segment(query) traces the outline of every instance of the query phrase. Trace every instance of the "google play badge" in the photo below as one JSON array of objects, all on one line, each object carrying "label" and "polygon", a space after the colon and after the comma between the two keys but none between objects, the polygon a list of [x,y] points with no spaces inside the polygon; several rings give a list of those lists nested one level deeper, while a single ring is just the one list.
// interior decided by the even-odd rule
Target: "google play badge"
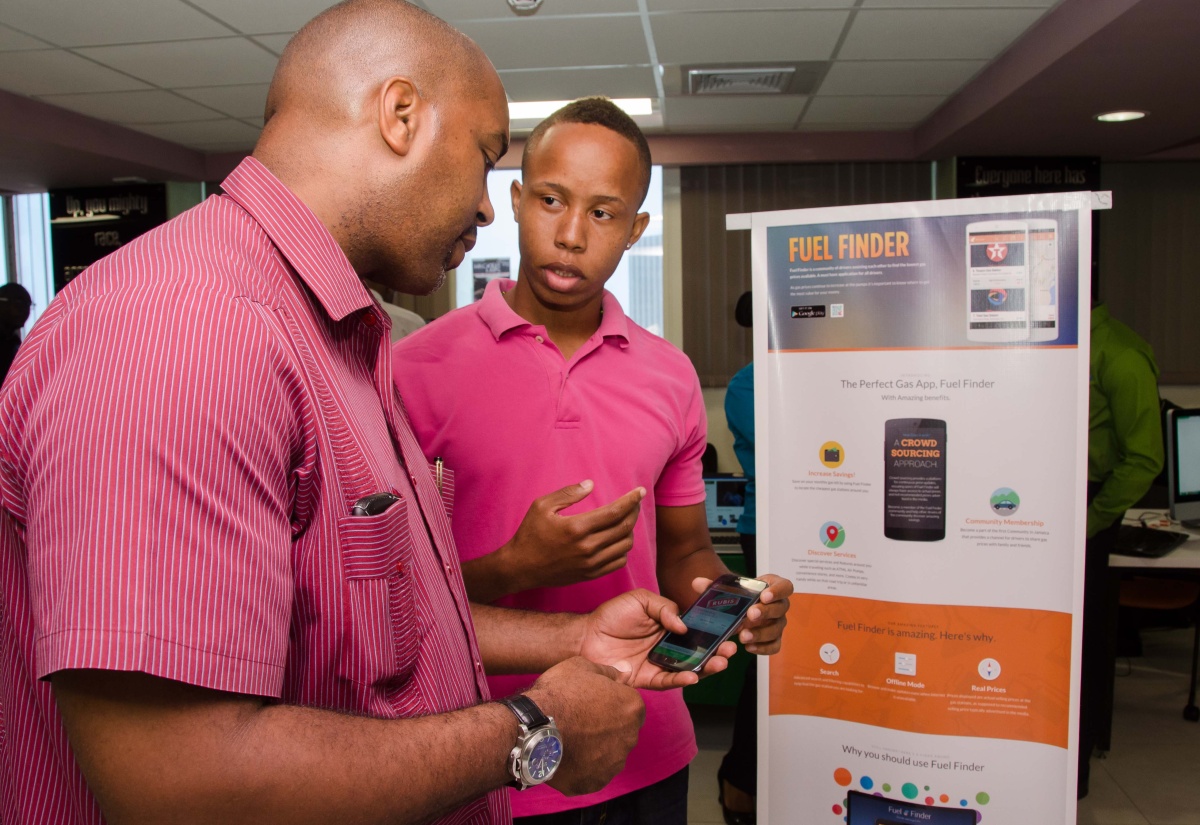
[{"label": "google play badge", "polygon": [[825,546],[831,549],[841,547],[845,540],[845,528],[840,524],[833,521],[828,521],[821,526],[820,531],[820,539]]}]

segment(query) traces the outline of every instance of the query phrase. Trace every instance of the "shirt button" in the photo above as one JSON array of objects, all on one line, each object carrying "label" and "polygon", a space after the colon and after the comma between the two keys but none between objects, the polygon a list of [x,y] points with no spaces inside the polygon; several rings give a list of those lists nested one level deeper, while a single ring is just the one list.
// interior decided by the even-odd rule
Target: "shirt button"
[{"label": "shirt button", "polygon": [[368,311],[363,314],[363,321],[367,326],[371,327],[376,326],[377,320],[374,314]]},{"label": "shirt button", "polygon": [[544,343],[544,338],[540,335],[539,335],[535,337],[535,339],[539,344]]},{"label": "shirt button", "polygon": [[397,563],[397,570],[398,574],[402,576],[405,572],[404,567],[404,563],[401,561]]}]

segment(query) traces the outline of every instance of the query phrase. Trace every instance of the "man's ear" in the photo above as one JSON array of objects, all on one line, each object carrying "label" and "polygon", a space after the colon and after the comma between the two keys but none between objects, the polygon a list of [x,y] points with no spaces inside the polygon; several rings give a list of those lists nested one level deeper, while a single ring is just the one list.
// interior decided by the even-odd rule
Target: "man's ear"
[{"label": "man's ear", "polygon": [[522,190],[522,183],[514,179],[510,187],[510,193],[514,220],[519,222],[519,203]]},{"label": "man's ear", "polygon": [[649,212],[640,212],[635,217],[631,233],[627,241],[627,249],[631,248],[641,237],[648,225],[650,218]]},{"label": "man's ear", "polygon": [[395,154],[403,156],[411,151],[420,119],[424,116],[427,106],[412,80],[406,77],[399,76],[390,78],[382,86],[379,99],[379,129],[382,138]]}]

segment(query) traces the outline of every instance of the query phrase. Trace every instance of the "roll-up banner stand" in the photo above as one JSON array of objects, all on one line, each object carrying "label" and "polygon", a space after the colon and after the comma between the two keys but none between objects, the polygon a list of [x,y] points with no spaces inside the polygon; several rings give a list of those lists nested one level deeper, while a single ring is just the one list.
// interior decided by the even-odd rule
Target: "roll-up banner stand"
[{"label": "roll-up banner stand", "polygon": [[1074,823],[1085,521],[1090,293],[1091,210],[1108,206],[1110,194],[1085,192],[786,211],[729,216],[728,227],[752,230],[760,568],[789,575],[797,585],[781,653],[760,663],[758,816],[766,823],[955,825],[959,823]]}]

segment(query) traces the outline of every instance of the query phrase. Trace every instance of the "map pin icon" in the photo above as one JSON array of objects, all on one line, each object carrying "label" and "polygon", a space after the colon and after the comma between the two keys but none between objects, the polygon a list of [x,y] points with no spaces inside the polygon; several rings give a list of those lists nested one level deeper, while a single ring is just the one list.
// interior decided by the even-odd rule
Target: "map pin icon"
[{"label": "map pin icon", "polygon": [[827,528],[826,533],[828,537],[831,542],[837,539],[838,533],[838,529],[835,525],[831,525]]}]

